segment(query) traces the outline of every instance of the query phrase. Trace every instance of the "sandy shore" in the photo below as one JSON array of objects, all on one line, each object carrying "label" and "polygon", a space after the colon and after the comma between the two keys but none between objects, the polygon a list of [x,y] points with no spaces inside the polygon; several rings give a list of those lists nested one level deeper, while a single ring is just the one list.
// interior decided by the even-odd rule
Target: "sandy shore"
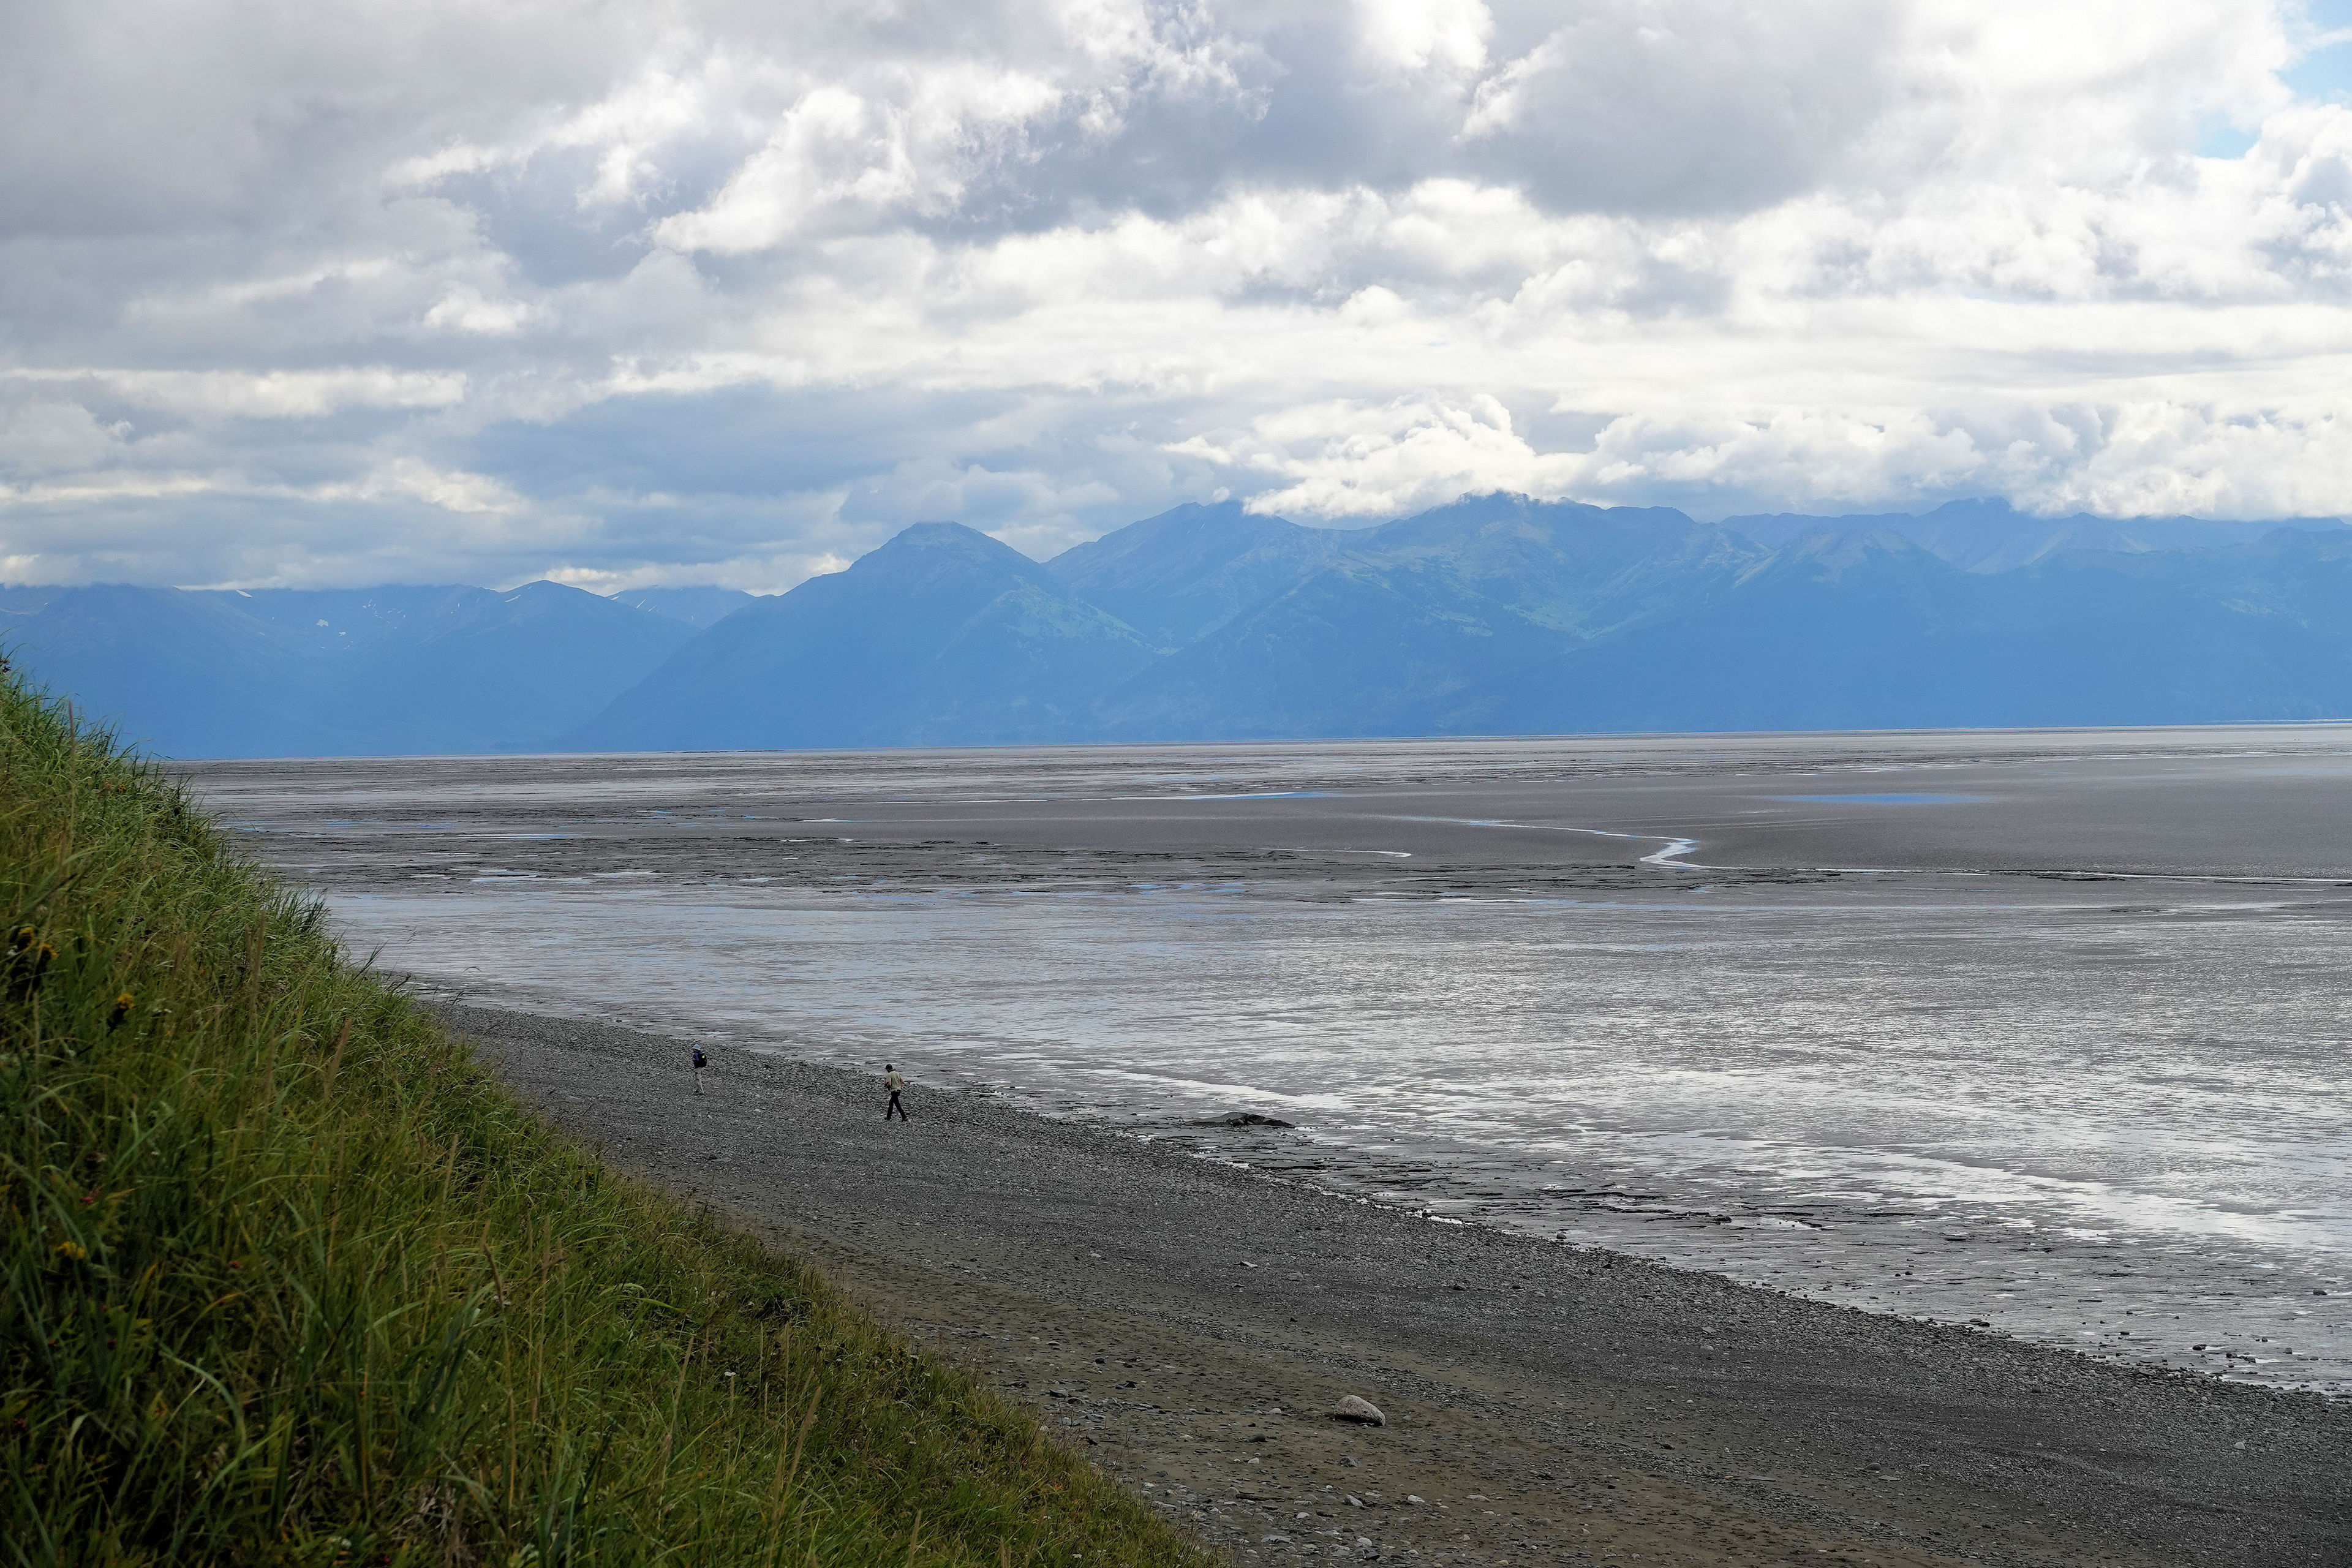
[{"label": "sandy shore", "polygon": [[[1238,1563],[1373,1560],[1423,1564],[1615,1563],[2352,1564],[2352,1407],[2174,1374],[2139,1372],[1972,1331],[1880,1318],[1622,1258],[1425,1220],[964,1095],[912,1090],[913,1122],[885,1127],[876,1079],[716,1047],[704,1094],[694,1094],[681,1043],[605,1026],[484,1009],[445,1010],[525,1097],[614,1160],[821,1258],[845,1288],[907,1333],[1035,1407],[1041,1420]],[[1387,1426],[1342,1426],[1320,1413],[1349,1393],[1382,1408]]]}]

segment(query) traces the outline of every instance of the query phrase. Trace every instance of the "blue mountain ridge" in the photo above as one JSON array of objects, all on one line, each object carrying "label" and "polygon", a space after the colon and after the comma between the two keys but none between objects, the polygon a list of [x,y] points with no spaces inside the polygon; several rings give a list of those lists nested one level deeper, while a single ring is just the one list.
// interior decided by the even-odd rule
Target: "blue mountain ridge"
[{"label": "blue mountain ridge", "polygon": [[457,753],[544,747],[587,721],[697,634],[693,626],[543,581],[500,593],[472,586],[398,586],[348,590],[187,590],[116,585],[0,592],[0,643],[47,687],[151,750],[173,757]]},{"label": "blue mountain ridge", "polygon": [[1178,507],[1039,563],[961,524],[918,524],[839,572],[765,599],[719,589],[639,590],[608,598],[562,586],[200,591],[123,587],[0,589],[0,639],[47,685],[171,755],[354,754],[532,749],[688,750],[1443,734],[2143,723],[2352,718],[2352,530],[2327,519],[2261,525],[2168,519],[2037,518],[1990,501],[1865,518],[1769,517],[1704,523],[1671,509],[1611,509],[1494,493],[1366,529],[1310,529],[1229,502]]}]

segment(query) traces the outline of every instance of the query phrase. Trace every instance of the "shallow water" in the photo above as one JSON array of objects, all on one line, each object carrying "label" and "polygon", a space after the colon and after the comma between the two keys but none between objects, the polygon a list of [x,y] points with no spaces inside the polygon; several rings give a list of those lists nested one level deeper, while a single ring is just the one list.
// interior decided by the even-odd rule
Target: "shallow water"
[{"label": "shallow water", "polygon": [[[2352,732],[2330,727],[2220,731],[1686,739],[209,764],[194,771],[215,806],[246,824],[259,852],[321,888],[352,942],[431,985],[481,1000],[587,1013],[972,1085],[1430,1213],[1609,1246],[1871,1309],[1969,1321],[2096,1352],[2352,1394],[2352,1114],[2341,977],[2352,970]],[[1294,1131],[1195,1125],[1234,1109],[1296,1122]]]}]

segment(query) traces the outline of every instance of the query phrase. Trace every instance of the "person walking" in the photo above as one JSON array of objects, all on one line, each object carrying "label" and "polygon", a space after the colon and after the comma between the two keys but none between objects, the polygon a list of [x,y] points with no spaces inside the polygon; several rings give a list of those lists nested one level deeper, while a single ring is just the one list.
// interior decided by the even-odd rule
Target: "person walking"
[{"label": "person walking", "polygon": [[691,1064],[695,1093],[698,1095],[703,1092],[703,1074],[708,1065],[707,1056],[700,1047],[693,1047],[691,1050]]},{"label": "person walking", "polygon": [[892,1064],[886,1063],[884,1084],[889,1094],[885,1114],[886,1123],[894,1114],[902,1121],[909,1120],[901,1100],[901,1094],[907,1086],[907,1080]]}]

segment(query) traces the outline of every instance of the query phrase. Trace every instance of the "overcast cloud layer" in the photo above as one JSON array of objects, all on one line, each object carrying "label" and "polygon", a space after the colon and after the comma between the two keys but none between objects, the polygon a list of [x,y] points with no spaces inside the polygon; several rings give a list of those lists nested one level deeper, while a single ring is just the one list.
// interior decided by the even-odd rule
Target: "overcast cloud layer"
[{"label": "overcast cloud layer", "polygon": [[34,0],[0,10],[0,580],[259,584],[560,578],[595,587],[708,580],[772,590],[838,564],[910,521],[961,519],[1038,555],[1180,501],[1234,493],[1300,521],[1371,521],[1485,489],[1727,512],[1905,508],[1988,493],[2035,509],[2271,517],[2352,511],[2352,141],[2334,15],[2273,0],[1566,0],[841,5]]}]

